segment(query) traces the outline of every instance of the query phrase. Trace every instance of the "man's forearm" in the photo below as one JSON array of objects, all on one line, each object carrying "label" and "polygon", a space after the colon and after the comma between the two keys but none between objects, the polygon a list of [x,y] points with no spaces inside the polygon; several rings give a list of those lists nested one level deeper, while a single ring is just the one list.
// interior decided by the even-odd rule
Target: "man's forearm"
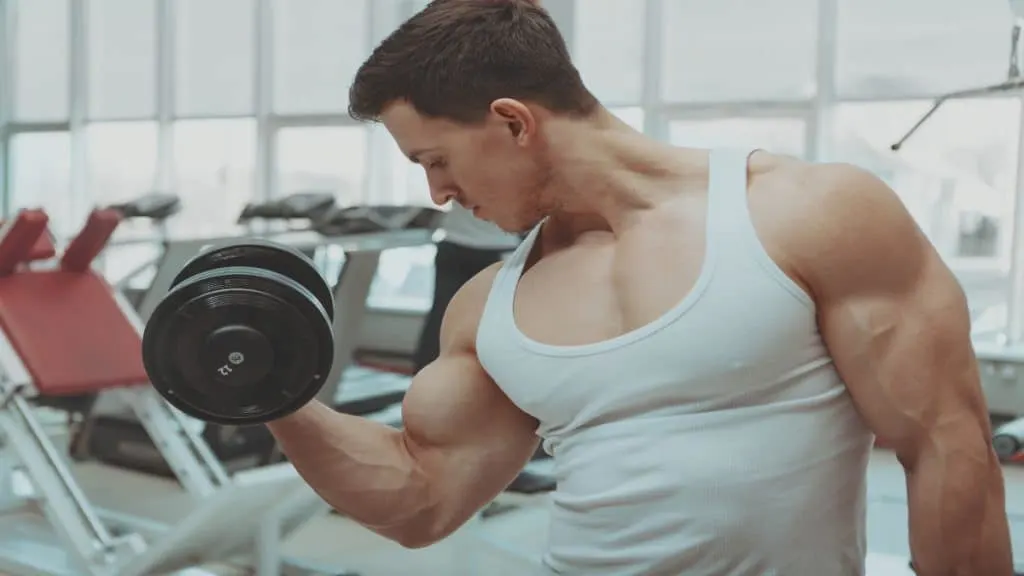
[{"label": "man's forearm", "polygon": [[1008,523],[1005,510],[1002,473],[994,454],[986,453],[986,457],[972,458],[961,455],[941,453],[937,448],[922,453],[908,475],[911,553],[918,576],[1011,576],[1013,569]]},{"label": "man's forearm", "polygon": [[430,508],[427,480],[408,450],[401,431],[363,418],[342,414],[314,401],[291,416],[269,423],[269,429],[292,464],[307,483],[333,508],[370,529],[404,544],[416,545],[422,537],[423,518]]}]

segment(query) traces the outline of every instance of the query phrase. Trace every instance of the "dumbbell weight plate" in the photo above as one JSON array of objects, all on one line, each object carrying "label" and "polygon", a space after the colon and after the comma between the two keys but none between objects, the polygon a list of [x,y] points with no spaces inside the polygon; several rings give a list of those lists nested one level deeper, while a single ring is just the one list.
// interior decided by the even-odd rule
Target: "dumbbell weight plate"
[{"label": "dumbbell weight plate", "polygon": [[333,319],[334,311],[333,293],[313,263],[305,254],[291,247],[260,239],[248,239],[209,249],[190,260],[175,277],[171,285],[171,289],[186,279],[205,271],[230,266],[253,267],[275,272],[295,281],[311,292],[323,307],[329,318]]},{"label": "dumbbell weight plate", "polygon": [[179,282],[156,308],[147,325],[143,340],[143,360],[153,386],[171,404],[187,414],[205,421],[229,425],[257,424],[285,416],[309,402],[322,387],[333,361],[333,333],[330,319],[317,298],[301,284],[276,272],[257,268],[231,266],[206,270]]}]

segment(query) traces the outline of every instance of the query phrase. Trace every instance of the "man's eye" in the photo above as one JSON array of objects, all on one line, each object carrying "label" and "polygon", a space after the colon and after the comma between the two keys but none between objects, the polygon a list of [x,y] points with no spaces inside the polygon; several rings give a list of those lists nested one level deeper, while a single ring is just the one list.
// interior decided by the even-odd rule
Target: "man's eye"
[{"label": "man's eye", "polygon": [[443,168],[445,165],[445,161],[440,159],[436,160],[428,162],[428,168],[430,169]]}]

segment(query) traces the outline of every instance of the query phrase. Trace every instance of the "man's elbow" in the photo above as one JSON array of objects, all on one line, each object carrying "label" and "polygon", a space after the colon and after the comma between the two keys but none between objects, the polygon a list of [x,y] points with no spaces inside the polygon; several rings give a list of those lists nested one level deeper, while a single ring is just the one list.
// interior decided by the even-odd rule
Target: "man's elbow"
[{"label": "man's elbow", "polygon": [[898,461],[909,475],[938,466],[946,468],[952,464],[964,471],[971,469],[984,470],[990,466],[990,455],[994,456],[990,441],[982,427],[971,421],[963,420],[956,425],[915,425],[913,431],[905,429],[901,434],[885,436],[886,443],[894,453]]},{"label": "man's elbow", "polygon": [[421,549],[431,546],[439,541],[424,531],[413,530],[409,529],[393,530],[374,530],[380,535],[394,542],[407,549]]},{"label": "man's elbow", "polygon": [[461,527],[464,521],[460,522],[451,519],[449,515],[441,514],[434,510],[425,510],[416,516],[397,526],[376,530],[381,535],[408,549],[422,549],[433,545],[445,539]]},{"label": "man's elbow", "polygon": [[445,538],[437,536],[425,531],[419,532],[413,532],[409,531],[392,539],[404,548],[409,549],[422,549],[434,545]]},{"label": "man's elbow", "polygon": [[896,449],[896,456],[908,474],[934,472],[935,467],[941,469],[946,473],[961,476],[962,480],[984,481],[994,474],[1001,479],[1001,469],[998,458],[991,444],[991,440],[982,426],[970,425],[948,429],[944,432],[931,432],[912,442],[905,442],[901,447]]},{"label": "man's elbow", "polygon": [[454,526],[449,529],[411,527],[395,533],[385,536],[403,547],[407,549],[420,549],[429,547],[444,540],[458,529],[460,526]]}]

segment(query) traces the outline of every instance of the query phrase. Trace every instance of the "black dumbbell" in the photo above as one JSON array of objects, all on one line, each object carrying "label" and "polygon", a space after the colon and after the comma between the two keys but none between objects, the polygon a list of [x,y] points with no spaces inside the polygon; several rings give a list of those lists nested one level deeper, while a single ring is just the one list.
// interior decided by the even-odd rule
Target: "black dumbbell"
[{"label": "black dumbbell", "polygon": [[248,239],[244,241],[214,248],[194,257],[176,276],[169,291],[152,313],[143,334],[143,363],[153,386],[168,402],[186,414],[207,422],[232,425],[258,424],[288,415],[312,400],[324,384],[333,362],[333,297],[330,288],[309,259],[295,249],[267,241]]}]

